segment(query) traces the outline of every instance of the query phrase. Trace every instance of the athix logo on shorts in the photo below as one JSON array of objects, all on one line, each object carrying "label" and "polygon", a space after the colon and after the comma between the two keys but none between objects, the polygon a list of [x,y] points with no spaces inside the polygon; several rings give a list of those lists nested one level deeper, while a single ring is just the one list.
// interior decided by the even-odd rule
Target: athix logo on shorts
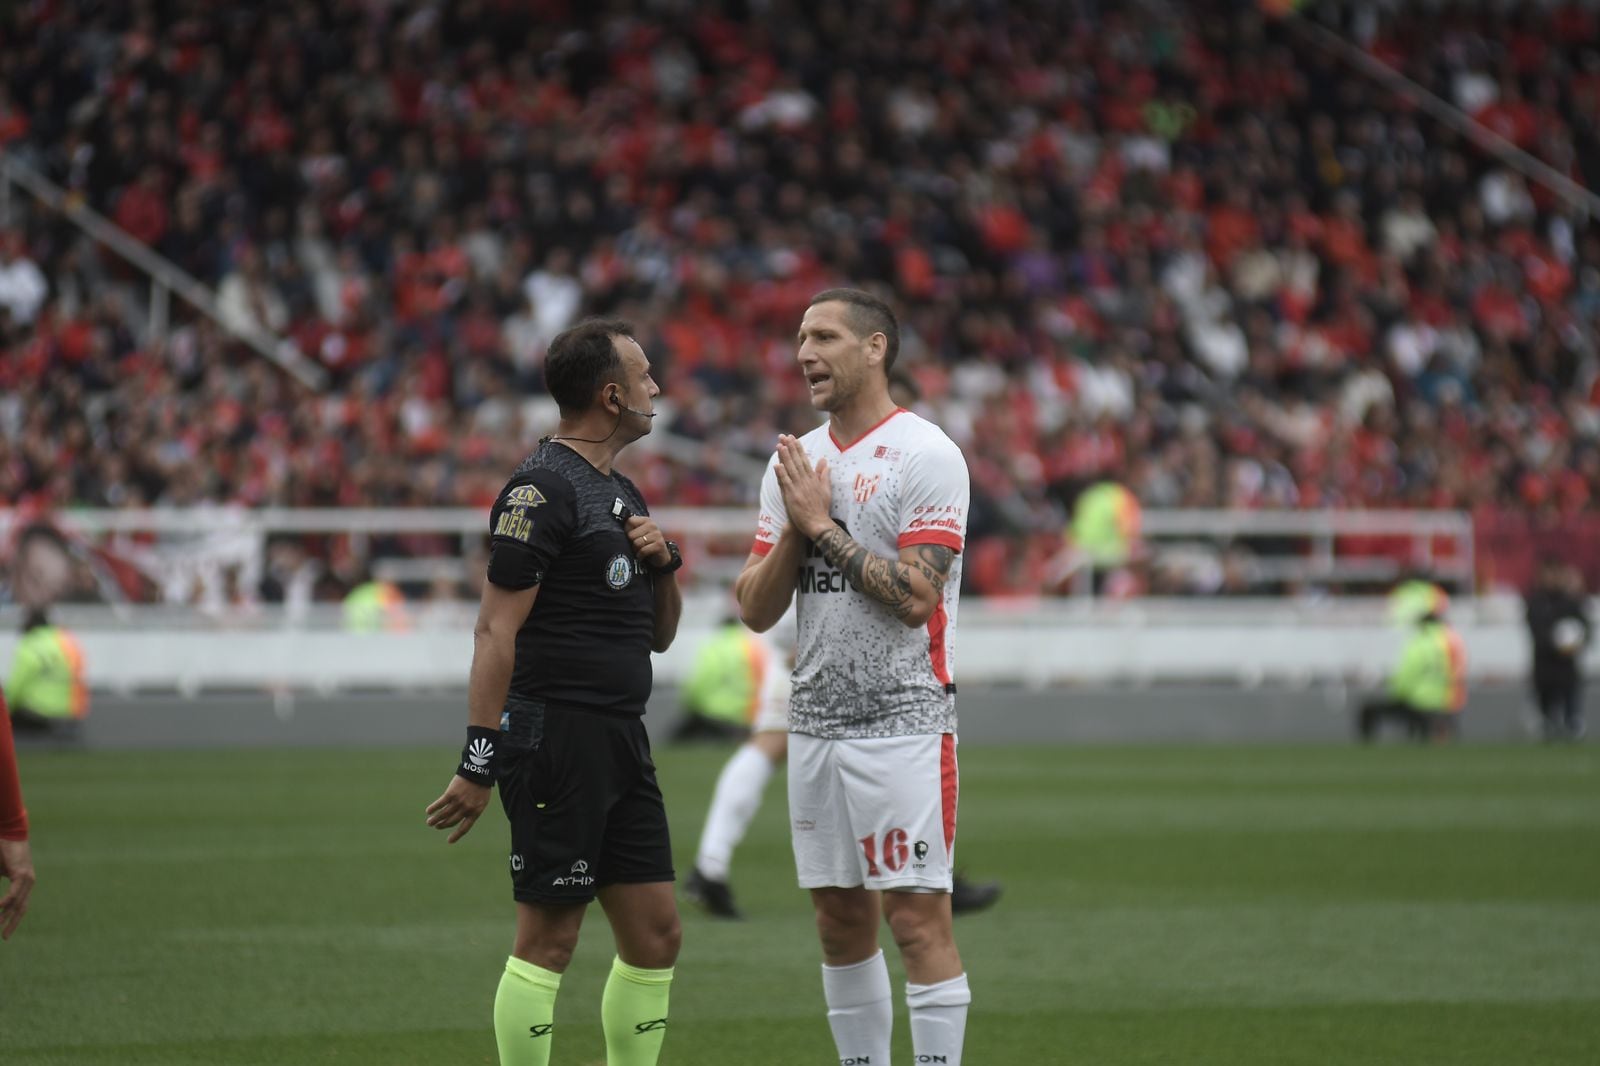
[{"label": "athix logo on shorts", "polygon": [[867,503],[879,488],[881,481],[881,475],[873,475],[857,474],[854,481],[854,499],[859,503]]},{"label": "athix logo on shorts", "polygon": [[494,745],[484,737],[480,737],[472,741],[467,750],[467,759],[470,765],[470,769],[480,773],[487,772],[488,765],[494,754]]},{"label": "athix logo on shorts", "polygon": [[589,874],[589,864],[584,860],[580,859],[573,863],[568,876],[554,878],[552,883],[556,886],[579,887],[593,885],[596,879]]},{"label": "athix logo on shorts", "polygon": [[632,581],[634,574],[634,568],[632,560],[624,554],[619,554],[612,557],[608,563],[605,577],[608,586],[614,590],[620,590],[624,588]]}]

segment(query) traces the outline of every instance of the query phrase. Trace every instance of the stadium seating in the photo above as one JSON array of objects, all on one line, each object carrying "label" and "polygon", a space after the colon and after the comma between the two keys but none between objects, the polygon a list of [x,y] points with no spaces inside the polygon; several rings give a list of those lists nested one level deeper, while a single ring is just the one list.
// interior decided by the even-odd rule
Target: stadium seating
[{"label": "stadium seating", "polygon": [[[779,430],[811,424],[793,354],[793,327],[811,292],[840,281],[884,285],[904,311],[904,363],[932,413],[964,447],[975,478],[969,587],[980,593],[1036,586],[1076,491],[1103,476],[1123,478],[1148,507],[1469,509],[1500,539],[1497,579],[1522,581],[1535,526],[1581,551],[1591,580],[1599,577],[1600,231],[1549,194],[1259,11],[1228,2],[1169,5],[1160,20],[1105,11],[1090,23],[1074,4],[973,5],[933,17],[929,4],[793,4],[748,21],[687,5],[507,4],[109,5],[63,0],[9,8],[0,64],[0,144],[217,290],[224,322],[280,331],[332,374],[328,392],[309,395],[205,320],[180,320],[159,345],[146,338],[144,280],[53,216],[29,213],[0,240],[0,498],[46,506],[232,501],[300,506],[484,504],[551,417],[539,371],[548,338],[585,312],[633,318],[667,393],[663,428],[726,451],[763,456]],[[1570,7],[1470,5],[1382,14],[1352,5],[1343,29],[1379,57],[1564,174],[1600,186],[1600,68],[1593,12]],[[755,486],[705,464],[639,457],[646,495],[676,504],[749,503]]]}]

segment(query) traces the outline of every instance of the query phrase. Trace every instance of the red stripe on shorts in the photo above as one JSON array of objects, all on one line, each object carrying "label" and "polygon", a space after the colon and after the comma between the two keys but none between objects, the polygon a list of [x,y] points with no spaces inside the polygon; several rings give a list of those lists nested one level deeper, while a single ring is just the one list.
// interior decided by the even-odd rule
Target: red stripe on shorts
[{"label": "red stripe on shorts", "polygon": [[941,796],[944,834],[947,858],[951,855],[955,838],[958,791],[958,777],[955,736],[949,733],[942,734],[941,755]]}]

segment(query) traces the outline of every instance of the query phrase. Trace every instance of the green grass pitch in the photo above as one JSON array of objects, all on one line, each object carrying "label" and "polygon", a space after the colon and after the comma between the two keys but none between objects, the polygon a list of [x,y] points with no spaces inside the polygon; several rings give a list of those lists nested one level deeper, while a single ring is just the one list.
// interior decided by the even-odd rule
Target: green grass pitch
[{"label": "green grass pitch", "polygon": [[[1007,894],[996,910],[957,922],[976,1000],[965,1055],[968,1066],[1332,1064],[1592,1064],[1600,1061],[1600,756],[1590,749],[1530,748],[965,748],[960,862],[976,876],[1003,878]],[[0,954],[0,1061],[8,1066],[126,1064],[483,1064],[495,1061],[489,1007],[511,934],[504,823],[497,811],[455,848],[423,825],[423,808],[445,784],[450,751],[258,751],[183,753],[24,753],[40,880],[31,914]],[[775,780],[750,838],[736,858],[735,883],[751,920],[722,925],[688,909],[664,1065],[832,1064],[808,905],[792,881],[781,780]],[[603,1061],[597,999],[612,950],[603,916],[594,911],[558,1003],[555,1064],[585,1066]],[[681,868],[686,870],[724,748],[658,752]],[[910,1062],[904,1008],[897,992],[896,1063]]]}]

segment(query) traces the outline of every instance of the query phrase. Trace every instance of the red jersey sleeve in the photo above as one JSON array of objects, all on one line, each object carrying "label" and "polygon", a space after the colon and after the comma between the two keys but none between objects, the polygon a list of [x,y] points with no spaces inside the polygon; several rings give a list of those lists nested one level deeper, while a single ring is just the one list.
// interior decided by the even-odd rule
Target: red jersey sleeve
[{"label": "red jersey sleeve", "polygon": [[3,696],[0,696],[0,840],[26,840],[28,836],[28,824],[22,796],[9,714],[6,709]]}]

